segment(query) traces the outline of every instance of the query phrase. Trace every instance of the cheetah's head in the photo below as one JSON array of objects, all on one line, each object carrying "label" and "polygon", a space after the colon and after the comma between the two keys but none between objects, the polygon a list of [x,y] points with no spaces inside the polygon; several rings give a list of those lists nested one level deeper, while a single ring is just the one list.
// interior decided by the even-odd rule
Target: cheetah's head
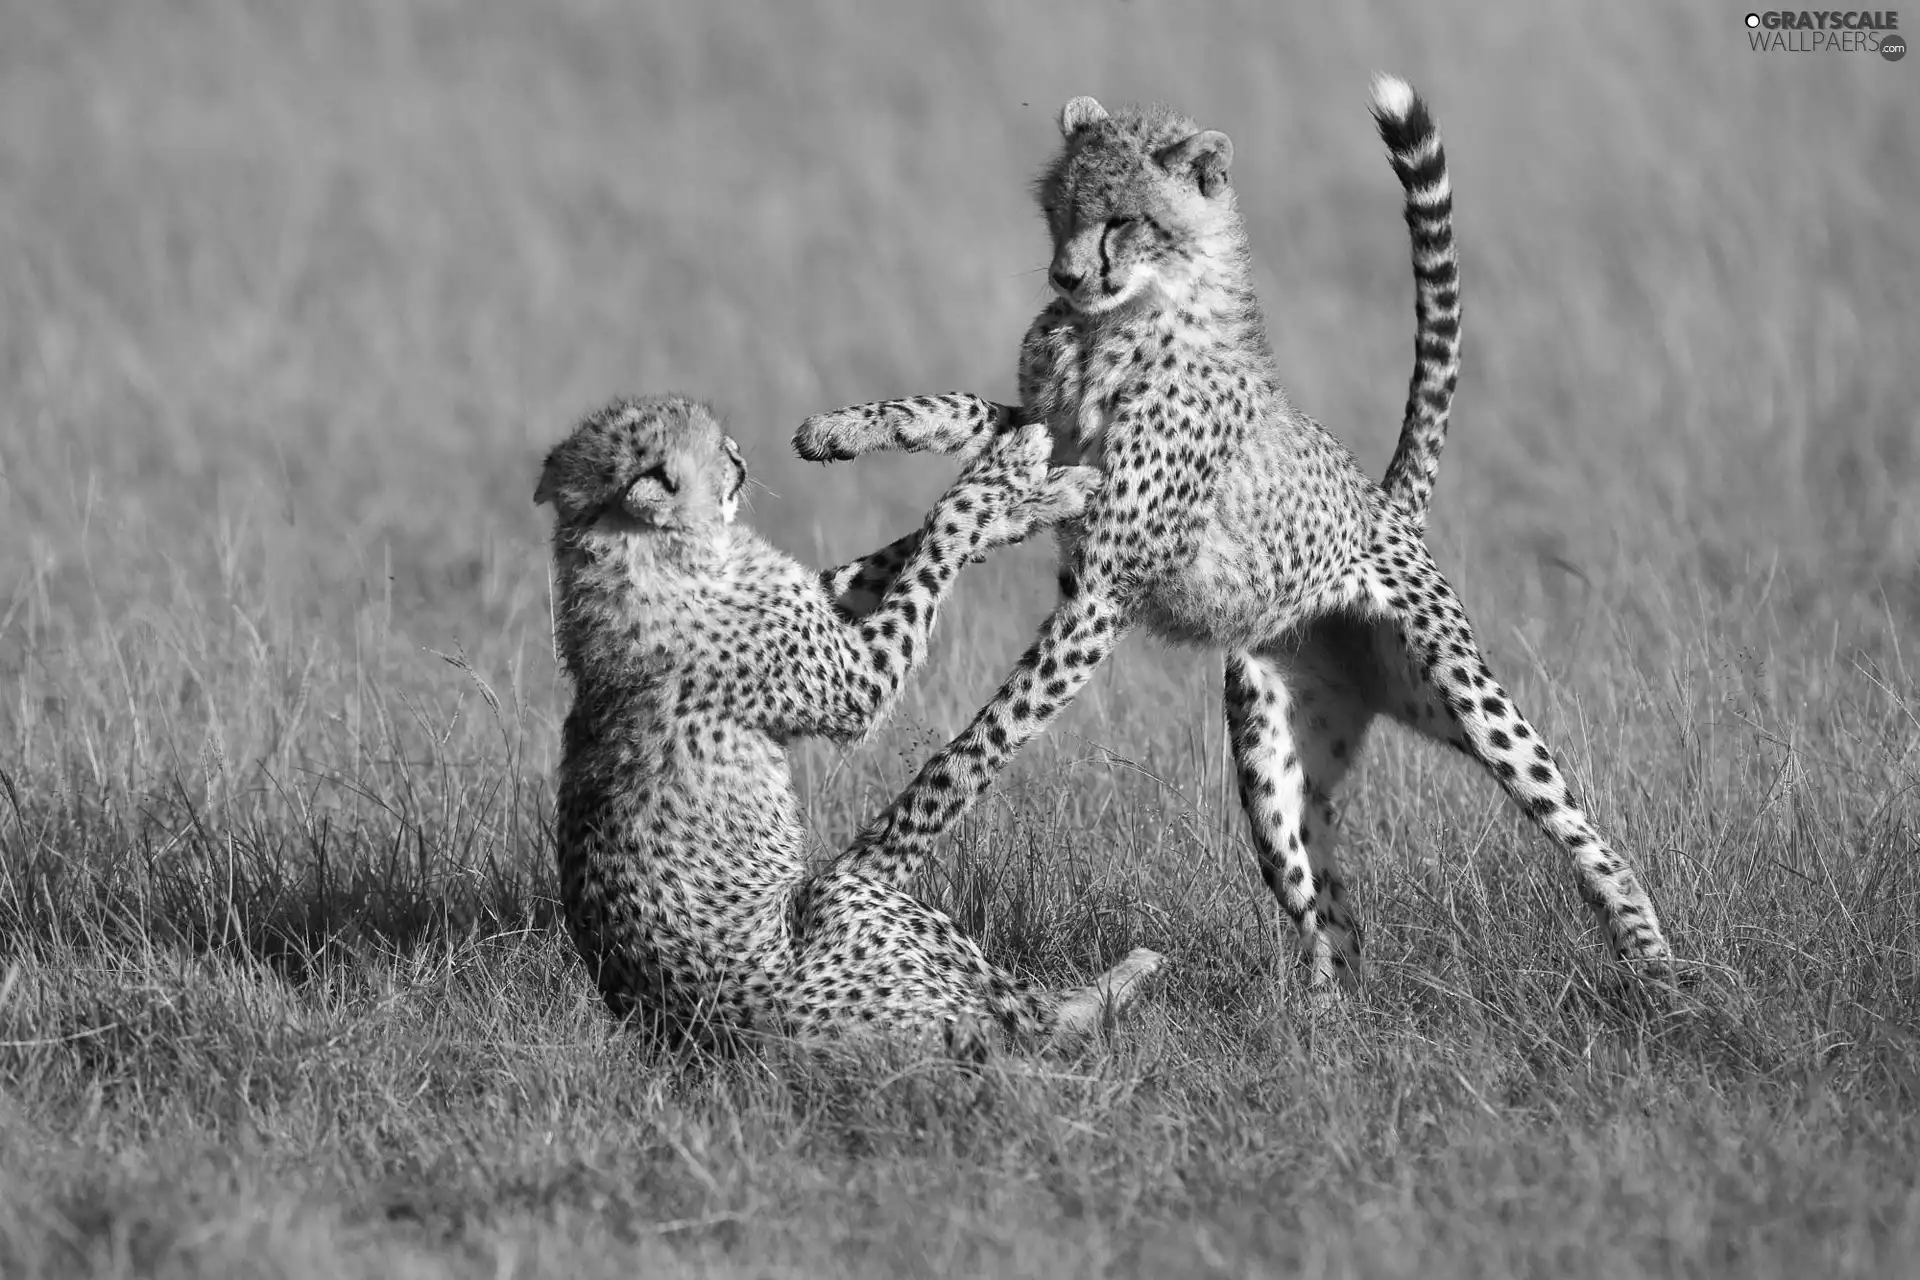
[{"label": "cheetah's head", "polygon": [[1200,129],[1188,118],[1163,106],[1125,107],[1110,115],[1094,98],[1072,98],[1061,111],[1064,148],[1035,185],[1053,239],[1053,256],[1049,276],[1054,289],[1076,310],[1088,315],[1111,311],[1156,292],[1177,304],[1211,263],[1232,254],[1239,241],[1239,220],[1227,174],[1233,147],[1225,133]]},{"label": "cheetah's head", "polygon": [[736,515],[748,473],[738,448],[707,406],[681,395],[619,399],[587,417],[547,455],[533,500],[554,505],[560,535],[639,535],[731,524]]}]

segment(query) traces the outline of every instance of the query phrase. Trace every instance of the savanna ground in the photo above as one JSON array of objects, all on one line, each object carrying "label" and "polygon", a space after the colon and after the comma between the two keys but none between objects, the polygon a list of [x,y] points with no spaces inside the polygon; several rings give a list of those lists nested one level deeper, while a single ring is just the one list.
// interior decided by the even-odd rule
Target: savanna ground
[{"label": "savanna ground", "polygon": [[[1920,685],[1920,307],[1920,60],[1752,53],[1728,6],[1350,7],[1292,18],[1268,4],[625,6],[595,3],[9,4],[0,22],[0,1274],[37,1275],[1190,1274],[1913,1274],[1920,1265]],[[1044,296],[1045,236],[1026,194],[1066,96],[1165,97],[1230,134],[1281,369],[1377,474],[1391,446],[1410,357],[1411,289],[1396,189],[1363,108],[1370,70],[1394,68],[1429,92],[1451,146],[1465,264],[1468,355],[1432,535],[1504,677],[1640,868],[1700,985],[1663,1001],[1620,1000],[1558,857],[1462,762],[1384,730],[1347,793],[1347,847],[1375,966],[1363,1001],[1315,1023],[1252,867],[1224,764],[1216,658],[1135,641],[968,821],[927,889],[1011,965],[1063,981],[1145,944],[1169,954],[1169,978],[1133,1025],[1084,1058],[1010,1059],[976,1082],[910,1057],[780,1048],[730,1063],[659,1060],[607,1022],[556,925],[548,818],[564,692],[550,655],[542,519],[529,502],[539,450],[610,393],[684,388],[722,405],[763,481],[751,518],[787,548],[824,564],[910,528],[949,473],[938,458],[802,468],[784,442],[805,413],[887,394],[968,387],[1007,396],[1018,333]],[[1051,598],[1047,546],[974,571],[947,616],[930,669],[877,745],[802,753],[808,803],[823,844],[844,840],[985,697]]]}]

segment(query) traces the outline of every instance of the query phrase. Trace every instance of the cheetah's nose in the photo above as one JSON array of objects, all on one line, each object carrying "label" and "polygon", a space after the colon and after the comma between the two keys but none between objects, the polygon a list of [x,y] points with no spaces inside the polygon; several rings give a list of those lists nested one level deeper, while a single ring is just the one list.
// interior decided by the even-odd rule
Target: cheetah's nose
[{"label": "cheetah's nose", "polygon": [[1069,294],[1076,290],[1084,279],[1084,275],[1072,271],[1064,266],[1056,265],[1051,269],[1050,279],[1055,288],[1061,292]]}]

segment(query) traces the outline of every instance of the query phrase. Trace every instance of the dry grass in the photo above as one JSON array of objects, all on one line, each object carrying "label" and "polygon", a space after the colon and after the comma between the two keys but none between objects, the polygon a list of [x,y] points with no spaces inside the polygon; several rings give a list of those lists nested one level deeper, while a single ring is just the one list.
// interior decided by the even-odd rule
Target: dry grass
[{"label": "dry grass", "polygon": [[[1920,158],[1910,59],[1752,55],[1734,13],[1545,4],[1503,21],[1449,5],[1280,17],[1271,5],[764,7],[385,3],[144,5],[0,4],[0,940],[0,1272],[9,1275],[1184,1274],[1912,1274],[1920,1249],[1920,697],[1910,639],[1920,618],[1920,316],[1911,305]],[[945,478],[937,459],[883,459],[803,472],[783,443],[806,412],[890,393],[968,387],[1006,395],[1017,334],[1042,295],[1043,238],[1024,191],[1065,96],[1166,97],[1231,134],[1277,347],[1300,401],[1382,465],[1409,363],[1410,292],[1395,189],[1364,114],[1367,72],[1399,70],[1430,93],[1451,143],[1467,266],[1468,362],[1433,535],[1507,681],[1642,868],[1679,946],[1709,977],[1676,1008],[1619,1004],[1561,867],[1481,777],[1385,732],[1348,792],[1347,840],[1377,977],[1351,1016],[1311,1026],[1245,849],[1222,765],[1216,659],[1135,642],[969,821],[929,891],[1011,964],[1060,978],[1152,944],[1175,962],[1163,994],[1125,1036],[1083,1061],[1011,1061],[981,1082],[884,1055],[658,1062],[606,1025],[555,927],[546,820],[562,695],[549,652],[540,522],[529,500],[538,449],[612,391],[683,388],[721,402],[764,482],[755,522],[803,556],[843,558],[907,527]],[[984,697],[1047,602],[1046,550],[1026,548],[972,575],[921,684],[877,748],[805,754],[809,801],[823,841],[843,840]]]}]

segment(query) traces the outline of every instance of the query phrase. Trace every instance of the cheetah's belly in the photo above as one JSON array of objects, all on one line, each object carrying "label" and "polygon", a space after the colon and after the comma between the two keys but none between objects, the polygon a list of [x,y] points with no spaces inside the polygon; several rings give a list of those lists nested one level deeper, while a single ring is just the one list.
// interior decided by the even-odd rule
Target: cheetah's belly
[{"label": "cheetah's belly", "polygon": [[1242,648],[1254,647],[1298,624],[1309,613],[1309,599],[1299,583],[1275,571],[1271,550],[1228,515],[1217,514],[1208,519],[1190,563],[1158,580],[1142,601],[1142,623],[1157,636],[1174,643]]},{"label": "cheetah's belly", "polygon": [[[1321,461],[1311,439],[1304,448],[1286,434],[1265,433],[1223,468],[1190,563],[1163,577],[1150,594],[1142,621],[1166,639],[1184,643],[1212,642],[1235,648],[1253,648],[1272,641],[1339,603],[1349,569],[1365,540],[1365,494],[1339,467]],[[1318,490],[1335,489],[1332,501]]]}]

